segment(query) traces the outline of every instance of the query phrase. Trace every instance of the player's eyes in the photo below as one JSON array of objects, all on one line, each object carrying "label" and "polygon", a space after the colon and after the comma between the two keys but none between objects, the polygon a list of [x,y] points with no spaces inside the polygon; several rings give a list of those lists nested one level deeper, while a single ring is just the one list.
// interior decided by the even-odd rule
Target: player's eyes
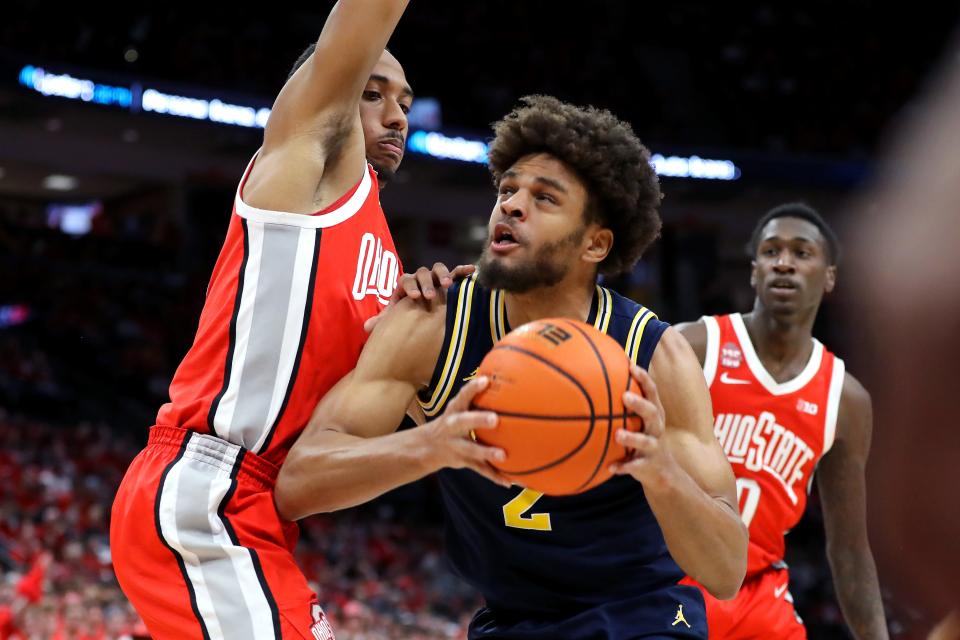
[{"label": "player's eyes", "polygon": [[381,98],[381,94],[376,91],[368,90],[363,93],[363,97],[368,100],[376,100]]}]

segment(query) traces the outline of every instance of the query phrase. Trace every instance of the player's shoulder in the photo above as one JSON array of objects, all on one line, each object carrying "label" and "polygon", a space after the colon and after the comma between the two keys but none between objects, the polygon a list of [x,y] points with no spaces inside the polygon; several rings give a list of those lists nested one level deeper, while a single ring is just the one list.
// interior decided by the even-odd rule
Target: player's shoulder
[{"label": "player's shoulder", "polygon": [[453,283],[447,290],[447,300],[456,300],[461,292],[473,294],[480,293],[490,293],[484,286],[480,284],[476,271],[465,278],[462,278]]},{"label": "player's shoulder", "polygon": [[631,360],[643,368],[647,368],[651,358],[663,334],[668,329],[669,324],[659,319],[656,312],[631,299],[600,286],[601,298],[601,315],[603,305],[610,305],[610,314],[609,333],[622,342]]},{"label": "player's shoulder", "polygon": [[676,324],[674,327],[679,336],[683,337],[693,350],[701,364],[704,364],[709,338],[709,334],[707,322],[703,316],[695,321],[689,321]]},{"label": "player's shoulder", "polygon": [[862,383],[853,375],[849,371],[845,370],[840,399],[841,405],[841,411],[869,412],[872,408],[872,399],[870,393]]},{"label": "player's shoulder", "polygon": [[434,359],[438,356],[445,336],[446,296],[441,293],[433,300],[405,298],[391,305],[382,312],[382,316],[364,347],[357,367],[362,378],[406,380],[420,384],[428,382]]},{"label": "player's shoulder", "polygon": [[603,296],[609,300],[612,316],[621,321],[627,320],[631,322],[638,321],[644,321],[652,327],[661,327],[660,332],[670,324],[662,321],[654,310],[647,307],[642,304],[605,287],[599,287]]},{"label": "player's shoulder", "polygon": [[374,332],[389,333],[399,335],[408,334],[412,336],[427,331],[433,331],[433,324],[442,323],[451,295],[452,288],[446,291],[438,290],[438,295],[432,300],[426,300],[422,298],[414,299],[406,297],[390,305],[381,312],[383,316],[375,327]]}]

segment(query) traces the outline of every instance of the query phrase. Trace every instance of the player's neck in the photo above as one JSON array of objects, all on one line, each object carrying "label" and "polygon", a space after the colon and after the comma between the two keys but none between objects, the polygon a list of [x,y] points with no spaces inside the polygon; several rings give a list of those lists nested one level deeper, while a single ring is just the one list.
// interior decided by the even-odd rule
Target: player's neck
[{"label": "player's neck", "polygon": [[752,311],[743,315],[744,323],[755,351],[765,365],[777,365],[767,367],[773,370],[782,367],[789,368],[792,363],[802,360],[801,365],[805,363],[812,347],[812,330],[817,310],[816,308],[797,313],[783,316],[772,313],[757,300]]},{"label": "player's neck", "polygon": [[573,286],[569,283],[561,283],[552,287],[540,288],[522,294],[506,292],[505,303],[508,323],[511,328],[516,328],[528,322],[550,317],[562,317],[586,321],[589,315],[594,293],[594,282]]}]

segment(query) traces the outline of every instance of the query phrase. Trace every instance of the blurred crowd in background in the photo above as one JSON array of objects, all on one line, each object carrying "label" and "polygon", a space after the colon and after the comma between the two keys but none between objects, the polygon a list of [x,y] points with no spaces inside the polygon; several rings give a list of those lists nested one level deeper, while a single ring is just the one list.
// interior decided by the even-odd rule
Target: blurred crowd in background
[{"label": "blurred crowd in background", "polygon": [[[112,576],[108,535],[111,500],[126,466],[143,444],[176,366],[193,338],[209,274],[224,234],[236,177],[172,186],[157,183],[99,201],[84,234],[70,234],[52,221],[54,199],[5,195],[0,172],[0,640],[13,637],[4,622],[20,606],[20,638],[101,640],[138,637],[145,631]],[[795,4],[750,3],[737,7],[701,2],[667,6],[619,2],[578,5],[500,0],[462,5],[413,2],[391,45],[418,94],[440,99],[445,129],[482,131],[526,93],[550,93],[567,100],[606,107],[629,121],[652,149],[711,150],[870,162],[886,129],[905,113],[957,21],[958,9],[944,4],[910,12],[869,2]],[[48,4],[29,0],[5,9],[0,25],[0,69],[31,62],[95,70],[107,79],[141,77],[271,101],[300,51],[316,37],[328,7],[262,13],[122,6],[107,12],[50,15]],[[466,623],[481,601],[447,566],[442,551],[442,517],[435,485],[428,478],[357,509],[303,521],[298,556],[341,640],[464,638]],[[847,192],[834,185],[759,185],[713,190],[665,180],[667,221],[660,242],[633,274],[607,283],[656,309],[669,322],[689,320],[700,314],[747,309],[752,301],[745,256],[730,242],[783,193],[810,201],[841,227],[838,206]],[[816,495],[803,521],[788,537],[791,591],[812,639],[848,638],[832,591]],[[853,319],[829,302],[817,322],[816,335],[846,359]],[[887,600],[892,638],[913,639],[927,623],[912,602]],[[427,223],[416,227],[442,246],[463,229]],[[434,262],[421,242],[401,257],[408,268]],[[14,122],[25,114],[17,102],[0,100],[0,120]],[[461,262],[474,260],[479,240],[454,239]],[[237,132],[230,143],[251,154],[259,132]],[[589,11],[589,19],[571,18],[571,11]],[[12,155],[0,139],[0,159]],[[403,218],[397,244],[404,251]],[[479,169],[469,180],[488,180]]]}]

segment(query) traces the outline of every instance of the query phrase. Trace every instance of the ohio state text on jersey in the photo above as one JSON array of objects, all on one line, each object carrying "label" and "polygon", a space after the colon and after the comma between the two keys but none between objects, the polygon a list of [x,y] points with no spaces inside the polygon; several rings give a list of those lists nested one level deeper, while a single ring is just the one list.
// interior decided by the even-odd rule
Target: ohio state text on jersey
[{"label": "ohio state text on jersey", "polygon": [[702,318],[707,330],[707,343],[704,371],[713,402],[715,434],[735,473],[741,516],[749,529],[749,540],[747,575],[752,575],[782,561],[785,548],[784,536],[802,517],[816,465],[833,444],[844,377],[844,363],[815,339],[809,362],[796,377],[778,384],[760,362],[740,314]]},{"label": "ohio state text on jersey", "polygon": [[195,340],[170,385],[170,402],[161,407],[156,423],[209,433],[250,450],[278,466],[307,422],[318,400],[344,375],[354,367],[366,338],[362,323],[380,311],[394,291],[401,266],[379,200],[376,173],[368,165],[357,185],[331,206],[310,216],[258,209],[243,202],[243,187],[256,159],[255,155],[239,185],[224,245],[212,275]]}]

